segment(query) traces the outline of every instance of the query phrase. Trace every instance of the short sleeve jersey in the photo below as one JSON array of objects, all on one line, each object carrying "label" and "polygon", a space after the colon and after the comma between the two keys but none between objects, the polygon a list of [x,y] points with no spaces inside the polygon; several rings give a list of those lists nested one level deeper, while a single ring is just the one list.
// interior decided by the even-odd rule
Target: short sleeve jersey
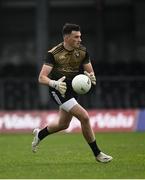
[{"label": "short sleeve jersey", "polygon": [[76,75],[80,73],[81,66],[90,62],[90,58],[88,53],[87,52],[85,47],[81,45],[80,47],[71,51],[66,50],[63,45],[63,43],[61,43],[59,44],[50,50],[48,51],[47,56],[44,63],[45,64],[53,67],[52,71],[51,72],[50,77],[55,80],[62,77],[62,76],[66,76],[66,79],[71,80]]}]

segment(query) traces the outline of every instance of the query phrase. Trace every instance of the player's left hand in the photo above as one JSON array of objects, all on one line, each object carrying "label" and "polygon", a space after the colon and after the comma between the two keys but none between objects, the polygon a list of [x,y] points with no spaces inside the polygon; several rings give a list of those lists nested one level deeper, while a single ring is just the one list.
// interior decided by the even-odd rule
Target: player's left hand
[{"label": "player's left hand", "polygon": [[96,85],[96,78],[93,72],[89,73],[86,71],[84,71],[84,74],[87,75],[90,79],[93,85]]}]

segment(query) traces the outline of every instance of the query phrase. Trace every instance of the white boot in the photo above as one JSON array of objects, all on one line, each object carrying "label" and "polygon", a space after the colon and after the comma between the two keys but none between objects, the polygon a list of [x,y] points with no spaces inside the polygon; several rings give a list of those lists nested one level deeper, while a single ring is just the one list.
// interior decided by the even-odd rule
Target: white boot
[{"label": "white boot", "polygon": [[97,161],[104,163],[110,162],[110,161],[114,158],[110,156],[105,154],[106,153],[101,152],[100,153],[96,158]]},{"label": "white boot", "polygon": [[40,141],[39,137],[38,139],[38,134],[40,130],[39,128],[35,128],[33,131],[34,137],[32,143],[32,152],[34,152],[34,154],[37,150],[38,145]]}]

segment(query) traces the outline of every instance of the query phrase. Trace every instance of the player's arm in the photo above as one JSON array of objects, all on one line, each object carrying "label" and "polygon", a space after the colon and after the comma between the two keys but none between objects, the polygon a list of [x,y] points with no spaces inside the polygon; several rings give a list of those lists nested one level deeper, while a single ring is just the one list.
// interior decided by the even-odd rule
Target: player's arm
[{"label": "player's arm", "polygon": [[83,64],[83,68],[85,72],[86,71],[89,73],[93,73],[94,75],[94,72],[91,62],[90,62],[86,64]]},{"label": "player's arm", "polygon": [[88,76],[90,79],[92,83],[92,84],[96,85],[96,79],[95,75],[91,62],[90,57],[88,52],[86,50],[86,54],[85,57],[83,61],[83,64],[84,74]]},{"label": "player's arm", "polygon": [[52,70],[53,67],[49,66],[44,64],[42,67],[41,72],[40,70],[39,78],[38,79],[39,83],[46,85],[50,86],[49,85],[51,80],[52,79],[48,78],[48,76]]},{"label": "player's arm", "polygon": [[90,79],[93,85],[96,85],[96,79],[95,75],[91,62],[90,62],[86,64],[83,64],[84,74],[87,75]]},{"label": "player's arm", "polygon": [[42,68],[39,75],[39,83],[50,86],[51,87],[56,89],[57,90],[63,95],[65,94],[67,87],[66,88],[66,83],[62,81],[66,80],[65,79],[65,76],[64,76],[58,80],[57,81],[55,80],[50,79],[48,76],[52,70],[53,67],[49,66],[44,64],[42,67]]},{"label": "player's arm", "polygon": [[[66,88],[66,83],[62,81],[66,80],[65,79],[65,76],[64,76],[58,80],[56,81],[57,80],[53,80],[49,78],[49,74],[50,74],[53,68],[52,60],[50,59],[48,59],[48,58],[52,58],[52,55],[49,55],[47,59],[44,65],[43,65],[39,75],[38,82],[39,80],[39,83],[50,86],[51,87],[56,89],[57,90],[63,95],[65,94],[67,87]],[[49,64],[50,62],[50,66]]]},{"label": "player's arm", "polygon": [[91,62],[90,62],[86,64],[83,64],[84,74],[88,76],[90,79],[92,83],[92,84],[96,85],[96,79],[95,75]]}]

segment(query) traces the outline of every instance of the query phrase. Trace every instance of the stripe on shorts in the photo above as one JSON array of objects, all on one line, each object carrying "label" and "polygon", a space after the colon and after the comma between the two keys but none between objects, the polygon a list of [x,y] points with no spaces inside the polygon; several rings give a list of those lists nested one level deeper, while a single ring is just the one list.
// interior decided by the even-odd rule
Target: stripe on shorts
[{"label": "stripe on shorts", "polygon": [[60,99],[56,93],[57,92],[53,91],[51,92],[54,98],[59,105],[63,104],[62,103]]}]

